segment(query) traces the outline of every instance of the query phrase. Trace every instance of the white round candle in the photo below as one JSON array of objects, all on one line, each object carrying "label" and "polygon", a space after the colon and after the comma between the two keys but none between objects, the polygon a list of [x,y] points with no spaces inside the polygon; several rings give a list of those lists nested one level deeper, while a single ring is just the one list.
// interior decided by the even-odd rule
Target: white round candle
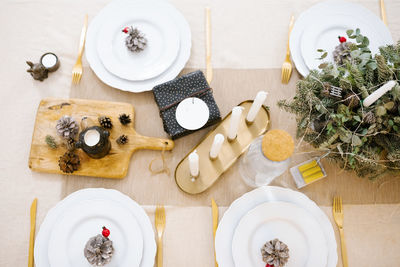
[{"label": "white round candle", "polygon": [[49,54],[45,54],[42,58],[41,61],[42,65],[46,67],[46,68],[50,68],[56,65],[57,61],[57,59],[55,55],[50,53]]},{"label": "white round candle", "polygon": [[94,146],[99,143],[100,139],[100,134],[97,130],[91,129],[86,132],[84,136],[84,141],[86,145],[90,146]]},{"label": "white round candle", "polygon": [[259,91],[256,96],[250,109],[247,115],[246,120],[248,122],[253,122],[259,111],[261,107],[265,101],[268,93],[264,91]]},{"label": "white round candle", "polygon": [[398,82],[391,80],[393,81],[389,81],[385,84],[379,88],[362,101],[364,102],[363,103],[364,107],[368,107],[371,105],[387,92],[391,90],[397,83]]},{"label": "white round candle", "polygon": [[243,108],[238,106],[237,106],[232,109],[232,111],[230,121],[230,123],[228,133],[228,140],[233,140],[236,138],[239,126],[241,116]]},{"label": "white round candle", "polygon": [[177,121],[180,126],[186,129],[191,130],[196,130],[202,128],[207,122],[209,118],[209,109],[206,103],[202,99],[194,97],[190,97],[185,99],[179,103],[177,107],[175,116]]},{"label": "white round candle", "polygon": [[188,158],[189,162],[190,173],[192,177],[197,177],[199,174],[199,157],[196,150],[190,154]]},{"label": "white round candle", "polygon": [[224,141],[224,136],[222,134],[218,134],[216,135],[215,135],[213,143],[210,150],[210,157],[213,159],[217,158],[219,154],[222,147],[222,145]]}]

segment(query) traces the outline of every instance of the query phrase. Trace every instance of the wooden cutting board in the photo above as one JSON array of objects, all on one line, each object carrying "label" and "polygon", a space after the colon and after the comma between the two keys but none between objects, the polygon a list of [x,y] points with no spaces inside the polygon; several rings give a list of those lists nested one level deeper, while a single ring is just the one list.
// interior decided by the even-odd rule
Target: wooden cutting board
[{"label": "wooden cutting board", "polygon": [[[174,146],[173,140],[142,136],[136,133],[134,129],[134,109],[132,105],[126,103],[112,102],[78,99],[66,99],[48,98],[41,101],[38,108],[32,140],[29,161],[29,167],[34,171],[51,173],[64,174],[59,168],[58,163],[59,157],[63,155],[67,150],[65,145],[60,145],[62,139],[57,135],[55,127],[58,120],[64,115],[73,116],[79,123],[85,115],[98,124],[98,116],[107,116],[111,118],[114,127],[110,131],[110,139],[112,147],[109,154],[103,158],[99,159],[93,159],[86,155],[80,148],[75,151],[80,157],[81,164],[78,170],[73,173],[73,175],[89,176],[109,178],[122,178],[126,176],[128,170],[130,159],[134,151],[139,149],[166,150],[171,150]],[[55,138],[58,145],[58,149],[52,149],[46,144],[45,139],[46,135],[51,135]],[[118,116],[123,113],[129,114],[133,121],[127,125],[122,125],[119,121]],[[128,136],[129,142],[124,145],[117,145],[116,140],[122,133]]]}]

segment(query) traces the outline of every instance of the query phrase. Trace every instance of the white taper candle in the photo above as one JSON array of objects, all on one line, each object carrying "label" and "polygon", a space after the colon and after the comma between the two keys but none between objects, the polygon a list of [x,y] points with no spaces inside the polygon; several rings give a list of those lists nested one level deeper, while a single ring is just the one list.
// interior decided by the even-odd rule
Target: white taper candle
[{"label": "white taper candle", "polygon": [[250,109],[247,115],[246,120],[248,122],[253,122],[259,111],[262,105],[265,101],[268,94],[267,92],[263,91],[259,91],[256,96]]},{"label": "white taper candle", "polygon": [[199,174],[199,157],[196,150],[190,154],[188,158],[189,160],[190,173],[192,177],[197,177]]},{"label": "white taper candle", "polygon": [[398,82],[391,80],[393,81],[389,81],[371,94],[363,100],[363,103],[364,107],[368,107],[371,105],[387,92],[391,90],[397,83]]},{"label": "white taper candle", "polygon": [[236,138],[239,126],[241,116],[243,108],[238,106],[237,106],[232,109],[232,111],[230,120],[230,124],[228,132],[228,140],[233,140]]},{"label": "white taper candle", "polygon": [[222,147],[222,145],[224,141],[224,136],[222,134],[218,133],[219,134],[215,135],[213,143],[210,150],[210,157],[211,159],[215,159],[217,158]]}]

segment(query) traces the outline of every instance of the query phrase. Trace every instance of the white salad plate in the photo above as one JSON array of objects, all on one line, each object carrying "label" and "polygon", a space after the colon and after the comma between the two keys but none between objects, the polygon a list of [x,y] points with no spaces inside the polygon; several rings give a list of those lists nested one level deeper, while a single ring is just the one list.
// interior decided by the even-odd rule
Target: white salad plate
[{"label": "white salad plate", "polygon": [[[188,23],[180,12],[173,6],[164,0],[114,0],[104,7],[93,19],[89,25],[87,33],[85,48],[85,54],[91,68],[99,79],[106,84],[112,87],[122,90],[132,92],[140,92],[152,90],[154,86],[174,79],[181,71],[184,67],[190,56],[191,48],[191,31]],[[139,8],[151,8],[166,15],[175,23],[179,36],[179,50],[174,62],[163,72],[152,78],[144,80],[132,81],[121,78],[108,71],[101,61],[97,48],[97,42],[99,35],[101,29],[105,26],[104,22],[114,18],[118,19],[121,16],[125,16],[125,14],[130,14]]]},{"label": "white salad plate", "polygon": [[288,267],[305,267],[326,266],[327,260],[327,249],[325,236],[319,224],[312,215],[302,208],[290,203],[284,202],[268,202],[258,206],[247,213],[240,221],[235,231],[232,246],[232,251],[234,262],[236,267],[258,266],[264,266],[262,255],[260,251],[266,242],[277,238],[288,246],[290,256],[286,265]]},{"label": "white salad plate", "polygon": [[[163,12],[149,7],[137,7],[134,12],[124,12],[116,17],[110,17],[105,22],[105,26],[101,28],[97,41],[97,51],[102,62],[108,71],[121,78],[133,81],[150,79],[160,74],[170,67],[175,60],[178,54],[180,45],[178,28],[175,22]],[[142,32],[147,40],[147,44],[144,50],[140,52],[133,52],[127,49],[125,40],[128,34],[121,31],[126,27],[132,27]]]},{"label": "white salad plate", "polygon": [[242,218],[251,210],[264,203],[279,202],[285,202],[296,206],[303,209],[317,221],[323,233],[325,239],[327,251],[327,261],[325,266],[317,266],[320,267],[336,267],[337,261],[337,247],[333,228],[331,223],[326,215],[315,203],[302,193],[285,188],[273,186],[264,186],[245,194],[234,201],[224,214],[220,222],[217,230],[215,242],[216,258],[220,267],[243,267],[235,265],[232,250],[232,245],[235,232]]},{"label": "white salad plate", "polygon": [[140,227],[131,213],[125,208],[120,206],[118,203],[103,199],[99,200],[91,200],[83,201],[77,206],[71,207],[62,214],[55,224],[51,233],[48,250],[48,255],[50,266],[65,267],[88,267],[88,262],[84,255],[84,249],[87,242],[91,237],[101,234],[103,225],[110,230],[110,239],[113,243],[114,253],[110,262],[106,266],[113,267],[139,267],[141,260],[143,249],[143,240]]},{"label": "white salad plate", "polygon": [[[315,49],[323,49],[331,53],[335,46],[339,44],[338,35],[343,35],[347,38],[346,30],[360,28],[362,34],[369,38],[373,52],[377,52],[377,47],[393,43],[393,40],[388,29],[376,15],[361,5],[349,2],[338,0],[333,0],[320,3],[313,6],[301,14],[297,19],[290,36],[290,49],[292,59],[299,73],[303,76],[307,76],[311,69],[315,68],[321,63],[317,58],[321,55]],[[332,55],[329,53],[327,60],[332,61]],[[309,67],[305,61],[306,59],[310,67]]]},{"label": "white salad plate", "polygon": [[[142,207],[129,197],[116,190],[97,188],[90,188],[77,191],[69,195],[61,201],[56,204],[47,214],[42,223],[36,237],[34,251],[35,267],[55,267],[50,264],[48,255],[49,247],[49,242],[54,228],[58,221],[63,218],[63,214],[69,210],[76,208],[87,201],[96,200],[105,200],[115,204],[123,208],[133,216],[140,227],[143,240],[143,249],[140,267],[153,267],[156,253],[156,246],[154,233],[150,219]],[[84,257],[83,252],[80,257]]]}]

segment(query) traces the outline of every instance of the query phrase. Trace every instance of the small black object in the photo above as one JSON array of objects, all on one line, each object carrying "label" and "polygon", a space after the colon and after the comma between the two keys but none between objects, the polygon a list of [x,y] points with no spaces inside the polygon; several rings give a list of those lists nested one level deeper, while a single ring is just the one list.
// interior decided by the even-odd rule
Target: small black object
[{"label": "small black object", "polygon": [[[81,148],[89,157],[97,159],[101,158],[107,155],[109,152],[111,148],[111,143],[109,139],[110,134],[108,130],[105,130],[98,126],[93,126],[87,128],[79,134],[79,140],[75,143],[75,147],[77,148]],[[100,134],[100,138],[99,142],[95,145],[93,146],[89,146],[85,143],[84,138],[87,131],[89,131],[90,130],[95,130],[99,132]]]},{"label": "small black object", "polygon": [[41,63],[37,63],[35,64],[30,61],[26,61],[26,62],[30,67],[31,68],[27,70],[35,80],[43,81],[44,79],[48,78],[48,71]]},{"label": "small black object", "polygon": [[119,116],[119,120],[121,123],[121,124],[125,125],[130,123],[131,121],[130,115],[128,115],[124,113],[125,114],[120,114]]},{"label": "small black object", "polygon": [[203,73],[199,69],[199,71],[192,72],[170,81],[156,86],[153,89],[154,98],[160,110],[160,115],[163,121],[164,129],[171,137],[172,139],[176,139],[194,132],[195,131],[187,130],[179,125],[176,119],[176,108],[180,102],[189,97],[197,97],[203,100],[208,106],[210,113],[208,122],[201,128],[205,128],[214,124],[220,121],[221,117],[219,109],[215,101],[210,87]]},{"label": "small black object", "polygon": [[102,116],[98,118],[100,124],[103,128],[107,129],[111,129],[113,125],[112,126],[112,122],[110,118],[105,116]]},{"label": "small black object", "polygon": [[123,145],[127,143],[128,141],[128,136],[126,135],[122,135],[118,137],[116,141],[119,145]]}]

